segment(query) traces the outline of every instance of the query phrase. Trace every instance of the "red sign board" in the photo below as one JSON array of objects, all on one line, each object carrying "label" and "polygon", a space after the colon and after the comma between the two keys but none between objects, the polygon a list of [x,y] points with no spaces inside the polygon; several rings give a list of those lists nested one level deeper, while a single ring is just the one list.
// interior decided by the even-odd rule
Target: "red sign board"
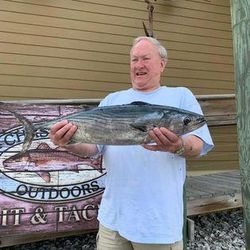
[{"label": "red sign board", "polygon": [[19,153],[22,147],[25,136],[25,131],[23,126],[14,116],[10,111],[13,111],[24,116],[33,123],[41,122],[51,120],[69,114],[76,112],[86,107],[81,105],[59,104],[28,104],[4,103],[0,105],[0,220],[0,233],[1,237],[9,235],[18,235],[42,233],[56,233],[60,232],[92,230],[98,228],[97,215],[99,205],[104,188],[105,171],[102,167],[101,157],[87,158],[70,153],[59,147],[52,144],[48,137],[48,129],[43,129],[37,132],[29,150],[23,154]]}]

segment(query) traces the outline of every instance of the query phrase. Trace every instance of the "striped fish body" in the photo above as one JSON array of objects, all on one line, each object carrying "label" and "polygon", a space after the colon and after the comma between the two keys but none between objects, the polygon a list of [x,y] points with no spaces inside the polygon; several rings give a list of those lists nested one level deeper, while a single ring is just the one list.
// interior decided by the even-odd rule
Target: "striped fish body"
[{"label": "striped fish body", "polygon": [[77,125],[78,129],[72,139],[72,143],[80,142],[87,143],[109,145],[131,145],[142,144],[151,142],[148,132],[155,127],[165,127],[178,135],[182,135],[192,131],[205,124],[205,120],[203,116],[195,113],[173,107],[149,104],[140,102],[136,102],[131,104],[99,107],[89,111],[81,111],[79,112],[64,118]]},{"label": "striped fish body", "polygon": [[85,110],[50,121],[37,124],[33,124],[23,116],[12,111],[12,112],[20,122],[24,125],[26,133],[22,151],[24,152],[28,149],[37,130],[44,128],[49,127],[59,121],[66,119],[70,122],[74,123],[78,128],[72,139],[71,143],[87,143],[105,145],[137,145],[151,142],[148,132],[155,127],[165,127],[178,135],[182,135],[197,129],[207,123],[202,115],[174,107],[150,104],[142,102],[135,102],[130,104],[99,107],[86,111]]}]

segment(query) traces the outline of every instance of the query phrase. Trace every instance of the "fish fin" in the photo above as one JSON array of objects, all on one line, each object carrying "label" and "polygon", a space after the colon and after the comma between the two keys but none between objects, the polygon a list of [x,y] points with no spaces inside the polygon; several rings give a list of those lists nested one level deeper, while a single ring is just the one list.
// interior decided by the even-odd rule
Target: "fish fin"
[{"label": "fish fin", "polygon": [[78,141],[73,138],[71,138],[71,140],[67,143],[68,145],[78,143]]},{"label": "fish fin", "polygon": [[157,127],[158,122],[164,115],[164,113],[162,112],[153,112],[155,113],[148,114],[141,117],[135,120],[135,122],[131,123],[130,126],[143,132],[147,132],[148,130],[152,128]]},{"label": "fish fin", "polygon": [[31,144],[37,130],[29,120],[22,115],[15,112],[16,111],[9,110],[8,111],[14,115],[19,122],[23,124],[25,132],[25,137],[22,148],[21,152],[23,153],[27,151]]},{"label": "fish fin", "polygon": [[146,102],[139,101],[135,101],[129,104],[132,105],[152,105]]},{"label": "fish fin", "polygon": [[45,171],[41,172],[35,172],[47,183],[49,183],[51,180],[51,176],[49,172],[43,172]]},{"label": "fish fin", "polygon": [[39,144],[37,148],[38,149],[42,150],[41,149],[47,150],[51,149],[47,143],[43,142]]},{"label": "fish fin", "polygon": [[135,129],[140,130],[142,132],[147,132],[147,128],[146,125],[142,125],[134,123],[129,125]]},{"label": "fish fin", "polygon": [[101,173],[103,173],[103,169],[102,166],[99,166],[94,163],[91,162],[87,164],[89,166]]},{"label": "fish fin", "polygon": [[[79,173],[79,169],[77,164],[75,165],[74,165],[72,170],[78,173]],[[79,165],[80,165],[80,164],[79,163]]]},{"label": "fish fin", "polygon": [[[65,148],[61,146],[58,147],[57,146],[54,150],[66,152],[67,152],[69,151]],[[72,152],[72,154],[73,154],[73,153]]]},{"label": "fish fin", "polygon": [[93,167],[96,170],[101,173],[103,173],[102,159],[102,155],[98,155],[100,154],[93,156],[89,157],[90,161],[89,166]]}]

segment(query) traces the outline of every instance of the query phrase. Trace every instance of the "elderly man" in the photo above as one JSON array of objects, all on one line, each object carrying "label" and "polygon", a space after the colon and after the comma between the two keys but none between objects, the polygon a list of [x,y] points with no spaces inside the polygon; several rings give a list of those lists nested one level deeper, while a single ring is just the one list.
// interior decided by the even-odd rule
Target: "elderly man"
[{"label": "elderly man", "polygon": [[[165,128],[159,127],[152,129],[149,133],[155,144],[123,146],[83,144],[67,145],[77,128],[74,124],[64,121],[56,124],[51,128],[50,137],[54,144],[64,146],[67,150],[90,156],[99,153],[103,154],[104,164],[107,170],[107,174],[105,182],[106,187],[101,203],[98,216],[100,226],[97,238],[97,250],[104,250],[168,250],[172,249],[179,250],[183,249],[182,237],[183,219],[183,186],[186,174],[186,157],[194,157],[204,155],[214,146],[208,129],[206,125],[182,137],[178,136]],[[171,106],[184,109],[198,113],[202,113],[200,106],[191,91],[183,87],[173,87],[161,86],[161,75],[167,65],[167,52],[157,39],[149,37],[138,37],[134,41],[130,54],[130,71],[132,88],[110,94],[101,102],[100,106],[127,104],[136,101],[141,101],[155,104]]]}]

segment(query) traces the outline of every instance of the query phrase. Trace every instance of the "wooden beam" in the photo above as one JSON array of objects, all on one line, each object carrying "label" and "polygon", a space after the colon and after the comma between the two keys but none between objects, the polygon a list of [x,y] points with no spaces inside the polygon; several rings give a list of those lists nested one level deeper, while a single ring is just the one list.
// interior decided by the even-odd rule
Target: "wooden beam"
[{"label": "wooden beam", "polygon": [[240,163],[241,181],[241,185],[243,200],[243,211],[245,223],[246,249],[250,250],[250,156],[249,152],[250,142],[250,110],[249,106],[250,102],[250,36],[249,28],[250,20],[250,0],[231,0],[232,27],[233,33],[233,41],[234,53],[235,67],[236,89],[237,110],[238,118],[238,124],[239,152]]},{"label": "wooden beam", "polygon": [[213,126],[228,125],[236,124],[236,111],[235,96],[233,95],[213,95],[209,96],[197,96],[197,99],[199,102],[203,111],[209,126]]},{"label": "wooden beam", "polygon": [[29,234],[24,234],[1,237],[0,238],[0,249],[4,247],[12,246],[15,245],[26,244],[34,242],[49,240],[52,240],[57,238],[75,236],[81,236],[90,233],[95,233],[98,231],[96,230],[82,231],[77,230],[79,231],[60,232],[56,233],[51,232],[49,233]]},{"label": "wooden beam", "polygon": [[236,193],[233,195],[224,195],[206,198],[194,200],[191,200],[187,202],[187,216],[194,216],[194,215],[210,213],[215,212],[241,207],[242,207],[242,198],[241,193]]},{"label": "wooden beam", "polygon": [[[236,115],[235,94],[227,94],[225,95],[200,95],[196,96],[197,99],[201,106],[209,126],[213,126],[228,125],[236,124]],[[73,104],[77,105],[81,104],[92,105],[98,105],[101,99],[69,99],[67,100],[38,100],[16,101],[2,101],[2,103],[34,104],[42,103],[47,104]]]}]

